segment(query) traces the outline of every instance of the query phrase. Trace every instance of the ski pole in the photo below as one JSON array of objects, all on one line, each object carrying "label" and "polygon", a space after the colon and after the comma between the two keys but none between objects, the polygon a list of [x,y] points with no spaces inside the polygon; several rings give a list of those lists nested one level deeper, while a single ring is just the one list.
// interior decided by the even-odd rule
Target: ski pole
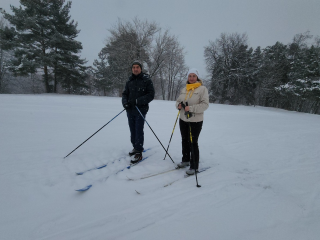
[{"label": "ski pole", "polygon": [[[196,166],[195,157],[194,153],[194,149],[192,137],[192,134],[190,121],[188,121],[190,136],[191,152],[192,150],[191,154],[194,166],[195,168]],[[197,186],[198,188],[202,186],[198,184],[197,173],[197,169],[195,169],[195,174]],[[188,111],[187,113],[187,118],[191,117],[190,116],[190,114]],[[186,106],[188,106],[188,102],[186,102]]]},{"label": "ski pole", "polygon": [[169,147],[171,142],[172,138],[176,125],[178,118],[180,114],[180,110],[179,109],[178,113],[174,126],[171,136],[169,142],[166,152],[165,156],[163,160],[165,160]]},{"label": "ski pole", "polygon": [[174,164],[174,162],[173,160],[167,151],[164,147],[163,145],[153,130],[149,124],[146,120],[144,116],[142,114],[137,106],[135,106],[142,117],[149,127],[159,142],[165,151],[168,155]]},{"label": "ski pole", "polygon": [[82,143],[71,152],[66,156],[63,158],[66,158],[81,146],[86,142],[97,133],[107,125],[118,116],[124,111],[126,110],[124,108],[122,111],[113,118],[107,123],[98,130],[88,138]]}]

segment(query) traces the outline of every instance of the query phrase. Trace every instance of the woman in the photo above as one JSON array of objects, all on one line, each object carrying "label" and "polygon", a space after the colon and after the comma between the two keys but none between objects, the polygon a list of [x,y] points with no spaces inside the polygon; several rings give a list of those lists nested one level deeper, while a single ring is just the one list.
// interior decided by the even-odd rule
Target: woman
[{"label": "woman", "polygon": [[[202,85],[202,82],[199,78],[199,73],[197,69],[193,68],[188,71],[188,79],[186,85],[180,92],[180,94],[176,102],[176,106],[180,111],[180,118],[179,122],[181,135],[182,139],[182,162],[177,165],[181,168],[189,166],[191,168],[185,172],[189,175],[193,175],[198,170],[199,162],[199,155],[198,138],[200,134],[202,128],[204,111],[209,107],[209,100],[208,91],[206,87]],[[190,124],[192,136],[192,145],[191,147],[190,135],[190,131],[189,124]]]}]

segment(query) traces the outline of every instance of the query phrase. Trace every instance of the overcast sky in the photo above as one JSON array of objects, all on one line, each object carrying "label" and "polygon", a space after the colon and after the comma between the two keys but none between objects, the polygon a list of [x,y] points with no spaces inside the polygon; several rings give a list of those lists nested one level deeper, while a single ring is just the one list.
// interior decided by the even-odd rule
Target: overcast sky
[{"label": "overcast sky", "polygon": [[[250,47],[256,48],[258,46],[264,47],[273,45],[278,41],[286,44],[292,41],[295,34],[303,33],[309,30],[312,35],[320,37],[320,0],[195,0],[81,0],[73,0],[70,14],[72,19],[78,22],[78,27],[81,31],[77,40],[83,43],[82,58],[89,60],[88,64],[92,65],[94,59],[98,59],[98,53],[104,46],[105,39],[109,36],[108,30],[117,23],[117,19],[129,21],[136,17],[142,20],[155,21],[164,29],[169,28],[171,34],[176,35],[187,53],[185,58],[187,66],[198,68],[202,76],[206,77],[204,57],[204,47],[208,45],[210,40],[213,41],[220,37],[221,33],[247,33]],[[19,0],[1,0],[0,7],[10,12],[10,5],[19,6]]]}]

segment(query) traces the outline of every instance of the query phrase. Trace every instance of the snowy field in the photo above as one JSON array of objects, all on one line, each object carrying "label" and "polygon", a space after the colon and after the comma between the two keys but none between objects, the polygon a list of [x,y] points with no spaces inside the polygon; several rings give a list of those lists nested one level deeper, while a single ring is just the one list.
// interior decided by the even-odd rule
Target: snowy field
[{"label": "snowy field", "polygon": [[[132,149],[129,139],[129,131],[125,111],[68,157],[64,157],[122,110],[121,98],[57,95],[0,95],[0,240],[107,240],[111,239],[140,240],[150,239],[189,240],[318,240],[320,235],[320,116],[270,108],[211,104],[205,115],[204,125],[199,139],[200,151],[200,167],[212,167],[197,176],[201,188],[197,188],[195,177],[184,178],[184,170],[178,170],[145,179],[138,178],[171,169],[181,160],[181,141],[178,125],[174,133],[169,152],[175,164],[168,157],[164,160],[165,152],[147,125],[145,125],[145,148],[152,148],[143,155],[151,157],[130,169],[126,169],[130,161],[127,152]],[[146,119],[165,147],[167,147],[177,114],[174,102],[154,100]],[[107,167],[80,175],[74,173],[102,165],[108,163]],[[85,192],[74,191],[90,184],[91,188]],[[133,182],[127,178],[140,179]]]}]

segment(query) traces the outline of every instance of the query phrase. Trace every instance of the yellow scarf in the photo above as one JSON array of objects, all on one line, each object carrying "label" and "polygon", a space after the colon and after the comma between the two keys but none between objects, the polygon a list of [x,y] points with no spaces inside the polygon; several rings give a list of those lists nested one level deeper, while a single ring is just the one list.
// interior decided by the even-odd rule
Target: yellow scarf
[{"label": "yellow scarf", "polygon": [[[187,93],[186,94],[185,101],[190,98],[192,97],[194,90],[202,85],[200,82],[197,82],[193,84],[186,84]],[[190,91],[190,95],[189,93]]]}]

